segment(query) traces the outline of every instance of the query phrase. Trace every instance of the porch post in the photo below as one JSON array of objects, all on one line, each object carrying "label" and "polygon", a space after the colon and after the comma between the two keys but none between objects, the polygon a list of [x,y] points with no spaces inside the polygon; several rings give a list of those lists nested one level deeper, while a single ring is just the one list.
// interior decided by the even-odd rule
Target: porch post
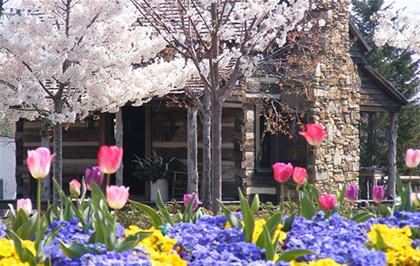
[{"label": "porch post", "polygon": [[398,113],[391,113],[390,122],[390,135],[389,144],[388,163],[389,167],[388,172],[388,192],[389,196],[395,199],[395,183],[396,161],[396,149],[397,139],[398,117]]},{"label": "porch post", "polygon": [[[116,146],[119,147],[123,147],[123,125],[122,112],[122,108],[119,108],[119,110],[116,114],[115,116],[116,120],[116,137],[115,135],[116,142]],[[118,186],[122,186],[123,182],[123,168],[124,166],[122,161],[121,164],[119,168],[116,173],[116,185]]]}]

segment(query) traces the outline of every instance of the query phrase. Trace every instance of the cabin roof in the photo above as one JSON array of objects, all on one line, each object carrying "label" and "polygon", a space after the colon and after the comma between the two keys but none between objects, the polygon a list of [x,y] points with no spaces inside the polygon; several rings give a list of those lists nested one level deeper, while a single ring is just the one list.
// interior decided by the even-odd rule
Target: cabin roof
[{"label": "cabin roof", "polygon": [[361,78],[361,96],[360,111],[365,112],[399,112],[401,107],[402,106],[407,104],[408,100],[401,94],[387,81],[377,72],[372,68],[368,65],[364,63],[359,63],[358,68],[359,74]]}]

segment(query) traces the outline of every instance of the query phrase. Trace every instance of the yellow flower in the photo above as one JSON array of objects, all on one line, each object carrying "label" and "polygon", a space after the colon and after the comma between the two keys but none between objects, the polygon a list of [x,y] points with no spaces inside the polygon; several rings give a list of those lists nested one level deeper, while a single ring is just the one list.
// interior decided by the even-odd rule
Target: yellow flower
[{"label": "yellow flower", "polygon": [[306,262],[301,262],[291,261],[290,264],[292,266],[345,266],[342,264],[340,264],[329,258],[325,259],[320,259],[316,261],[312,261],[308,263]]},{"label": "yellow flower", "polygon": [[379,232],[385,244],[385,249],[388,265],[420,265],[420,251],[419,251],[411,247],[412,241],[411,237],[411,232],[410,228],[406,226],[403,228],[390,228],[386,225],[382,224],[376,224],[371,226],[371,230],[367,235],[370,240],[373,244],[377,244],[377,232]]},{"label": "yellow flower", "polygon": [[172,239],[164,236],[160,230],[155,230],[153,227],[149,230],[142,230],[135,226],[129,226],[129,228],[125,230],[126,236],[134,234],[141,231],[153,231],[152,235],[142,240],[137,246],[144,246],[150,257],[153,266],[174,265],[186,266],[187,262],[181,259],[177,252],[173,249],[176,243],[176,239]]},{"label": "yellow flower", "polygon": [[[0,265],[5,266],[29,266],[29,263],[25,263],[21,262],[16,252],[13,241],[6,238],[2,238],[1,240],[0,238]],[[22,240],[22,245],[27,248],[29,249],[32,254],[36,255],[36,251],[34,247],[34,243],[28,240]],[[44,264],[40,264],[38,265],[42,265]]]}]

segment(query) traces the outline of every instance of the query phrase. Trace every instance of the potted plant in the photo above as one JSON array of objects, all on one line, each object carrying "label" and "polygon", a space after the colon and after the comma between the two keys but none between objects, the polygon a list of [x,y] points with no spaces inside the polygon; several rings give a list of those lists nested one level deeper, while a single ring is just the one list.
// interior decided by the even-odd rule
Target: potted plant
[{"label": "potted plant", "polygon": [[152,156],[141,158],[136,155],[134,156],[137,158],[132,161],[133,176],[138,178],[142,181],[150,181],[150,200],[155,202],[156,198],[157,189],[159,189],[163,200],[168,200],[169,196],[168,194],[169,190],[168,179],[173,177],[173,171],[177,171],[181,170],[184,166],[182,162],[178,160],[174,157],[160,156],[153,150]]}]

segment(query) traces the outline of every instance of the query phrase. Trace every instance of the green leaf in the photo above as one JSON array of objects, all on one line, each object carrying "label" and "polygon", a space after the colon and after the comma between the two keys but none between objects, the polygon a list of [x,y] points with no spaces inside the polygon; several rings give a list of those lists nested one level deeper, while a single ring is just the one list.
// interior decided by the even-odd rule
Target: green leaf
[{"label": "green leaf", "polygon": [[75,257],[79,258],[85,254],[90,253],[96,254],[97,255],[101,254],[101,252],[93,248],[83,244],[75,242],[68,244],[63,243],[60,239],[57,239],[58,242],[60,247],[65,255],[71,259]]},{"label": "green leaf", "polygon": [[[32,215],[34,216],[31,216],[29,220],[28,220],[23,224],[15,231],[16,233],[21,239],[28,240],[32,239],[37,229],[37,215]],[[19,210],[19,212],[18,213],[22,211],[23,213],[23,210]]]},{"label": "green leaf", "polygon": [[284,221],[283,226],[281,229],[281,231],[286,232],[290,231],[295,217],[297,215],[294,213],[289,216],[288,216],[286,220]]},{"label": "green leaf", "polygon": [[[265,228],[267,228],[269,235],[270,239],[270,243],[273,237],[276,230],[281,221],[282,217],[282,213],[277,213],[269,217],[264,225]],[[261,248],[265,248],[265,246],[264,242],[266,238],[265,237],[262,231],[257,240],[256,245]]]},{"label": "green leaf", "polygon": [[221,201],[217,200],[219,204],[220,205],[223,212],[226,217],[227,221],[229,221],[229,222],[233,228],[237,228],[242,230],[243,228],[243,226],[240,220],[236,217],[233,214]]},{"label": "green leaf", "polygon": [[376,250],[382,251],[386,251],[386,245],[379,231],[377,229],[376,232],[377,240],[374,246]]},{"label": "green leaf", "polygon": [[367,220],[371,218],[375,218],[377,217],[373,214],[369,212],[362,212],[360,213],[359,213],[351,217],[351,221],[352,220],[358,223],[367,221]]},{"label": "green leaf", "polygon": [[131,235],[119,241],[117,248],[116,247],[115,252],[121,252],[127,250],[133,249],[138,243],[149,236],[153,234],[153,232],[138,232],[138,233]]},{"label": "green leaf", "polygon": [[266,261],[273,260],[275,254],[275,250],[271,242],[270,232],[269,231],[265,225],[263,225],[263,230],[260,235],[261,238],[263,243],[263,247],[265,250],[265,257]]},{"label": "green leaf", "polygon": [[313,203],[305,192],[300,191],[299,193],[300,197],[300,203],[299,201],[300,207],[300,216],[302,216],[309,220],[316,214],[316,209]]},{"label": "green leaf", "polygon": [[129,200],[130,203],[135,207],[145,212],[149,215],[151,219],[155,229],[159,229],[160,227],[165,225],[162,219],[157,213],[157,212],[147,205],[133,201]]},{"label": "green leaf", "polygon": [[204,212],[200,207],[194,214],[191,220],[191,221],[194,225],[204,214]]},{"label": "green leaf", "polygon": [[239,194],[241,211],[242,215],[244,224],[243,230],[245,235],[245,241],[248,242],[252,242],[253,235],[255,224],[255,223],[251,209],[247,200],[242,193],[241,189],[239,187],[238,190]]},{"label": "green leaf", "polygon": [[339,213],[343,202],[346,189],[346,185],[344,185],[341,190],[338,196],[338,200],[336,205],[334,207],[332,211],[332,213]]},{"label": "green leaf", "polygon": [[7,229],[6,229],[8,236],[10,236],[13,241],[15,248],[15,250],[21,262],[25,262],[29,263],[30,266],[36,266],[35,256],[32,253],[28,248],[24,247],[21,240],[16,233],[11,230]]},{"label": "green leaf", "polygon": [[295,249],[293,250],[287,251],[280,255],[279,260],[286,261],[284,262],[289,262],[296,259],[297,258],[306,255],[312,254],[316,255],[317,253],[313,251],[305,249]]},{"label": "green leaf", "polygon": [[162,213],[166,220],[170,225],[174,225],[174,221],[171,215],[168,211],[162,200],[161,195],[159,189],[157,192],[156,205],[158,208]]}]

